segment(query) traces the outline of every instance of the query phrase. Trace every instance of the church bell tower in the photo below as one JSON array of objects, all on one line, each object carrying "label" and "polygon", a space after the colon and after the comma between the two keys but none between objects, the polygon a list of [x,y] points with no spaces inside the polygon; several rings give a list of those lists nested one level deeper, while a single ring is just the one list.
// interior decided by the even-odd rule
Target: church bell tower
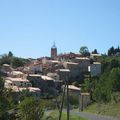
[{"label": "church bell tower", "polygon": [[55,44],[55,41],[53,45],[51,48],[51,57],[52,59],[56,59],[57,57],[57,48]]}]

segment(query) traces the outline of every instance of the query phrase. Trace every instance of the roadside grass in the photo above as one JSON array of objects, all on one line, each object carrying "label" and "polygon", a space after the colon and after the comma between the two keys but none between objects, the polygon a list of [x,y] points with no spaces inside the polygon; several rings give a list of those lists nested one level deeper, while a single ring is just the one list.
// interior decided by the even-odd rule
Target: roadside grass
[{"label": "roadside grass", "polygon": [[84,110],[85,112],[89,112],[97,114],[106,115],[120,118],[120,102],[116,103],[111,103],[103,104],[105,103],[97,104],[99,103],[94,103]]},{"label": "roadside grass", "polygon": [[[47,117],[48,119],[46,120],[58,120],[59,114],[57,110],[53,110],[55,111],[49,112],[50,113],[46,116],[49,116]],[[88,119],[80,117],[81,116],[75,116],[70,114],[70,120],[88,120]],[[64,111],[62,114],[61,120],[67,120],[67,115]]]}]

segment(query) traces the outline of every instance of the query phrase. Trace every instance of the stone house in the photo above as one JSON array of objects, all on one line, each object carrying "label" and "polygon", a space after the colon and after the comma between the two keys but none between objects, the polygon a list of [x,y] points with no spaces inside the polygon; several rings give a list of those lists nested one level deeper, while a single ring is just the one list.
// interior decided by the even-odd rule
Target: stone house
[{"label": "stone house", "polygon": [[54,79],[50,77],[38,74],[29,74],[27,77],[27,79],[31,82],[34,87],[36,87],[40,88],[42,93],[43,93],[47,92],[52,94],[53,92],[53,95],[56,91],[55,86]]},{"label": "stone house", "polygon": [[88,72],[88,67],[90,64],[90,59],[86,57],[76,57],[73,61],[79,64],[79,68],[80,72]]},{"label": "stone house", "polygon": [[97,62],[93,62],[93,64],[91,64],[88,68],[89,73],[90,71],[91,76],[99,76],[101,73],[101,63]]}]

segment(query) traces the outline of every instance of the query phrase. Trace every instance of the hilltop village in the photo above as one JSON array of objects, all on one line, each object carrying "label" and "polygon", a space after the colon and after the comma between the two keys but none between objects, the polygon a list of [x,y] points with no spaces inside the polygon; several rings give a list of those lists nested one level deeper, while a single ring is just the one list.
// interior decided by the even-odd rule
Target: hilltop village
[{"label": "hilltop village", "polygon": [[[23,91],[24,90],[28,90],[31,94],[32,96],[37,97],[41,97],[51,98],[57,96],[61,92],[62,92],[66,78],[69,80],[69,87],[68,87],[71,92],[80,93],[81,91],[81,86],[80,86],[83,82],[84,76],[87,72],[88,73],[92,76],[99,76],[101,73],[101,63],[97,61],[97,58],[101,56],[100,54],[91,54],[87,57],[83,57],[82,55],[73,53],[57,55],[57,48],[55,44],[55,42],[51,49],[51,57],[44,57],[36,59],[28,59],[28,62],[22,67],[20,67],[12,68],[11,65],[5,64],[2,65],[0,69],[1,73],[5,74],[4,78],[5,82],[4,87],[8,89],[10,89],[15,93],[16,97],[16,101],[19,101],[19,92]],[[89,92],[87,95],[85,92],[85,95],[89,96]],[[66,72],[69,70],[69,73]],[[89,103],[85,103],[86,105]],[[90,100],[87,101],[90,102]]]},{"label": "hilltop village", "polygon": [[[48,112],[50,110],[55,110],[59,111],[59,115],[52,117],[56,119],[61,116],[62,109],[67,109],[67,111],[73,110],[78,109],[76,110],[82,111],[87,109],[91,106],[96,104],[95,113],[106,114],[111,106],[115,109],[119,111],[119,108],[114,106],[119,106],[120,100],[119,94],[120,88],[120,47],[116,48],[112,47],[108,50],[108,55],[104,54],[99,54],[96,49],[91,53],[90,53],[85,45],[80,48],[79,54],[74,53],[70,52],[71,53],[58,54],[56,44],[55,46],[55,42],[51,48],[51,57],[41,57],[36,59],[30,58],[27,59],[16,57],[10,52],[1,56],[0,61],[0,111],[0,119],[9,119],[11,120],[19,118],[22,119],[28,115],[26,119],[37,117],[35,120],[39,119],[36,115],[37,113],[40,118],[45,117],[49,117]],[[106,112],[102,110],[107,102],[109,104],[106,108]],[[117,117],[119,117],[119,112],[112,112],[114,117],[117,113]],[[100,108],[99,110],[97,106],[101,104]],[[108,114],[111,115],[111,112]]]}]

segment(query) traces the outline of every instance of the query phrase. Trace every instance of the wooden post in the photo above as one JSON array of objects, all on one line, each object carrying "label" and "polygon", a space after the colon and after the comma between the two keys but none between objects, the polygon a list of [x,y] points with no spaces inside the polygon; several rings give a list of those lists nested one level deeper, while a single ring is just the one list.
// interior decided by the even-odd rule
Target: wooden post
[{"label": "wooden post", "polygon": [[68,77],[66,76],[67,88],[67,120],[69,120],[69,90],[68,86],[69,84]]}]

